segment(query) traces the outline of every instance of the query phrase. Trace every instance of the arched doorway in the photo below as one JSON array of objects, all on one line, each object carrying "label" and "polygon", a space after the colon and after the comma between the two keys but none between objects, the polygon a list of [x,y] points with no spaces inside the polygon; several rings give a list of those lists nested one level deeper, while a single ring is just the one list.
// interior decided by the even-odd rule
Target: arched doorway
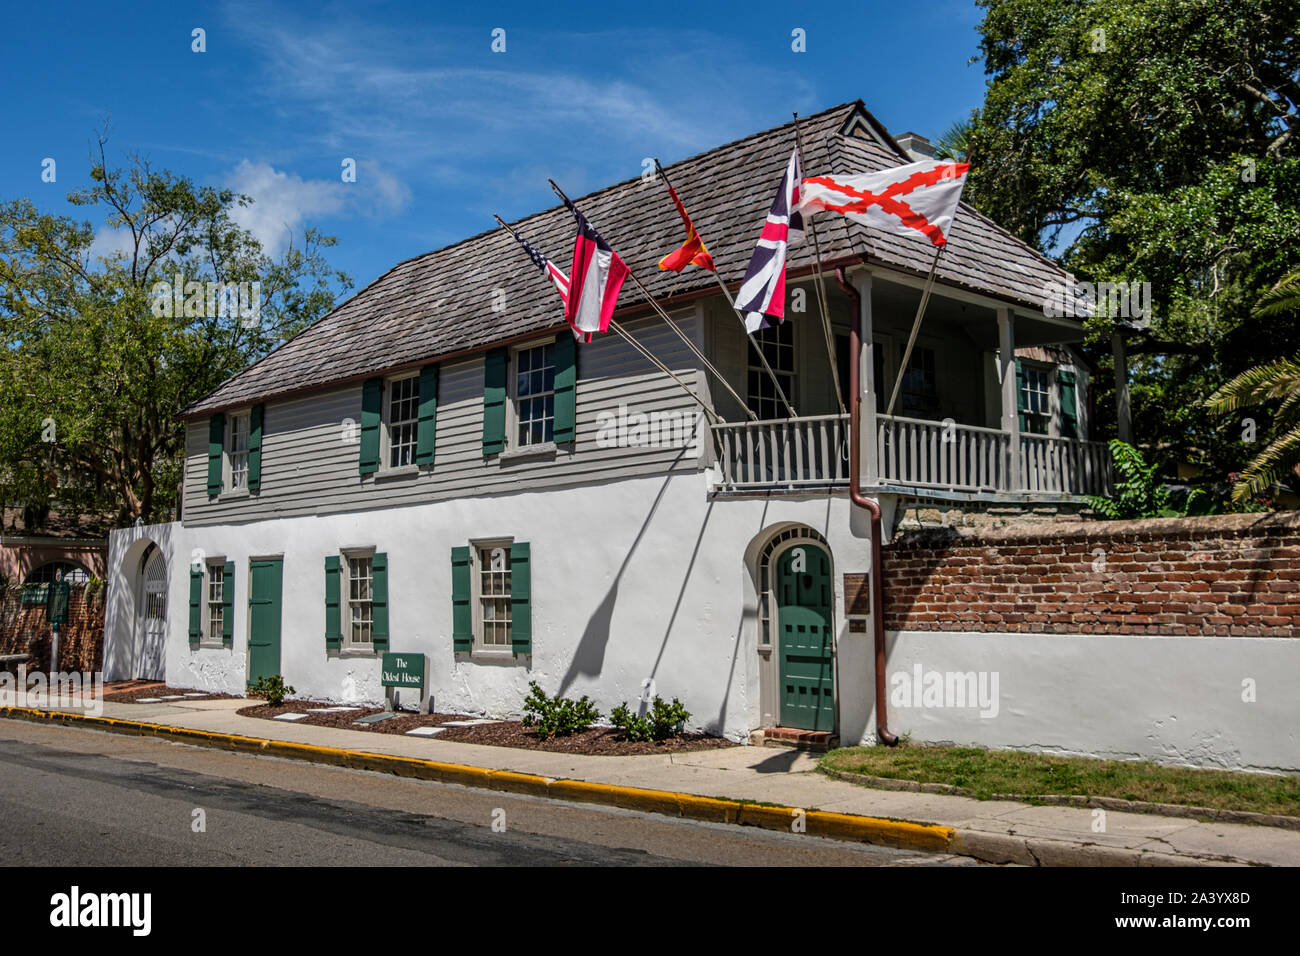
[{"label": "arched doorway", "polygon": [[165,673],[165,640],[166,634],[168,577],[165,557],[160,549],[151,542],[141,559],[140,594],[136,602],[137,616],[135,650],[132,661],[131,676],[136,679],[163,680]]},{"label": "arched doorway", "polygon": [[831,733],[835,732],[835,651],[833,570],[830,549],[824,538],[810,527],[791,526],[776,534],[759,553],[758,567],[761,668],[766,671],[762,684],[768,697],[762,709],[775,724],[782,727]]}]

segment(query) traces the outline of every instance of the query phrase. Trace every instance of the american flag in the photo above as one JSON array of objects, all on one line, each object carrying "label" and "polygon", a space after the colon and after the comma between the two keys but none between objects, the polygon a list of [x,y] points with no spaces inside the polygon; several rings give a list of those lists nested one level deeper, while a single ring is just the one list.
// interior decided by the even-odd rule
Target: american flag
[{"label": "american flag", "polygon": [[523,237],[517,231],[510,229],[511,233],[522,246],[536,265],[545,273],[557,291],[567,307],[569,286],[568,277],[550,259],[545,257]]}]

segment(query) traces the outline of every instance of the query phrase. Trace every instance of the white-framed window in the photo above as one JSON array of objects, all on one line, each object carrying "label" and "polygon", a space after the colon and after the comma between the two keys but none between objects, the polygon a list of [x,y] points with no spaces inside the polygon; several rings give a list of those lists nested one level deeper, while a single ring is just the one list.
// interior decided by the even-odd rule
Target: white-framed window
[{"label": "white-framed window", "polygon": [[511,620],[511,539],[474,543],[471,550],[474,615],[474,645],[476,651],[509,652],[512,647]]},{"label": "white-framed window", "polygon": [[206,642],[219,644],[223,642],[225,598],[225,564],[224,559],[206,562],[206,626],[204,634]]},{"label": "white-framed window", "polygon": [[226,454],[227,488],[232,491],[244,491],[248,490],[250,413],[246,411],[228,415],[226,425]]},{"label": "white-framed window", "polygon": [[1050,400],[1050,392],[1051,372],[1046,368],[1022,362],[1020,380],[1020,412],[1022,416],[1022,429],[1033,434],[1048,434],[1051,413]]},{"label": "white-framed window", "polygon": [[550,444],[554,439],[554,403],[555,357],[553,340],[538,344],[521,346],[513,351],[509,379],[511,420],[507,427],[514,448],[525,448]]},{"label": "white-framed window", "polygon": [[416,465],[416,459],[419,409],[419,374],[389,380],[387,384],[388,394],[384,406],[387,440],[387,466],[392,469]]},{"label": "white-framed window", "polygon": [[[934,418],[939,411],[935,349],[916,345],[909,358],[907,367],[904,371],[898,404],[898,413],[905,417]],[[900,363],[905,345],[901,343],[899,359]]]},{"label": "white-framed window", "polygon": [[797,400],[794,393],[795,381],[795,363],[794,322],[786,321],[754,333],[752,337],[771,367],[773,375],[769,375],[752,347],[748,348],[747,399],[750,410],[762,421],[786,417],[788,413],[773,381],[775,377],[786,397],[793,403]]},{"label": "white-framed window", "polygon": [[367,650],[373,648],[373,551],[344,552],[343,559],[344,584],[343,631],[343,645],[345,649]]}]

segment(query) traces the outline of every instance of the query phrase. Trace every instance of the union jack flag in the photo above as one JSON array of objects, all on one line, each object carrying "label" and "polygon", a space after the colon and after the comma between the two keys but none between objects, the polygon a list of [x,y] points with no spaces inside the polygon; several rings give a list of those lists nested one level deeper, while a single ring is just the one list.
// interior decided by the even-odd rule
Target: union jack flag
[{"label": "union jack flag", "polygon": [[745,316],[746,330],[751,333],[781,323],[784,318],[785,290],[785,268],[788,243],[803,240],[803,217],[799,211],[801,174],[798,148],[793,151],[737,296],[736,306]]}]

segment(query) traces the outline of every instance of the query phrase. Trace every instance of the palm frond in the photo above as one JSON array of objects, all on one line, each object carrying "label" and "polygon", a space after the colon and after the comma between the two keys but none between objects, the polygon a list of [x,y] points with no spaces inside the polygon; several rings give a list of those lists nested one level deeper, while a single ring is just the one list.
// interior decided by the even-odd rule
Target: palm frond
[{"label": "palm frond", "polygon": [[1282,359],[1246,370],[1218,389],[1204,404],[1213,411],[1221,413],[1229,412],[1270,400],[1287,398],[1300,390],[1300,357]]},{"label": "palm frond", "polygon": [[1254,311],[1254,315],[1262,317],[1286,314],[1300,310],[1300,269],[1295,269],[1281,278],[1270,290],[1263,294],[1257,302]]},{"label": "palm frond", "polygon": [[1276,482],[1291,474],[1295,466],[1300,460],[1300,424],[1280,435],[1255,457],[1241,474],[1233,489],[1233,500],[1239,502],[1260,494]]}]

